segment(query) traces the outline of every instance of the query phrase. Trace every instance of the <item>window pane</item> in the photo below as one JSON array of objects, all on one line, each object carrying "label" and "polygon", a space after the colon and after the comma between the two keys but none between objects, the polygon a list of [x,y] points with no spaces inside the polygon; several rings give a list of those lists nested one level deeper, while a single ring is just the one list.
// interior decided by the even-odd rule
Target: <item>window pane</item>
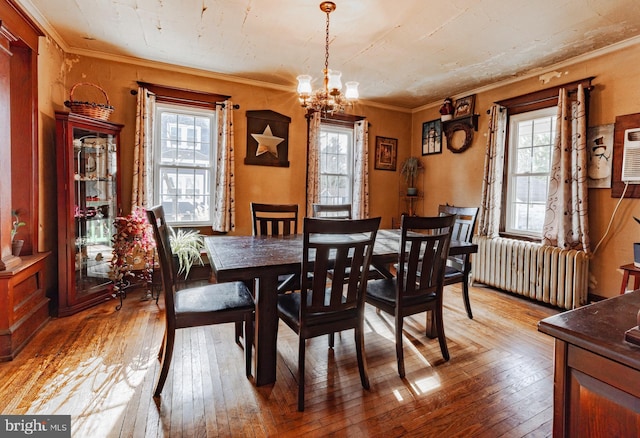
[{"label": "window pane", "polygon": [[530,173],[532,169],[532,164],[531,149],[527,148],[528,149],[518,149],[517,154],[517,168],[516,172],[520,174],[523,173]]},{"label": "window pane", "polygon": [[514,202],[529,202],[529,183],[530,177],[526,176],[522,176],[514,178],[515,190],[515,197]]},{"label": "window pane", "polygon": [[529,203],[539,203],[546,204],[547,195],[548,191],[548,176],[535,176],[530,178],[530,188]]},{"label": "window pane", "polygon": [[542,147],[536,147],[532,148],[533,157],[532,164],[532,171],[535,173],[549,173],[550,169],[551,147],[547,145]]}]

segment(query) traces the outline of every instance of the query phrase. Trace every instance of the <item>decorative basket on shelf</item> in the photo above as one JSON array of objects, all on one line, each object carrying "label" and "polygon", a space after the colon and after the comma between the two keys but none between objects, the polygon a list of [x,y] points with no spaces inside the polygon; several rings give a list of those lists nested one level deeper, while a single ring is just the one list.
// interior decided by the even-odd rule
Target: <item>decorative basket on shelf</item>
[{"label": "decorative basket on shelf", "polygon": [[[65,106],[70,108],[71,112],[90,117],[107,121],[114,109],[110,104],[108,96],[104,89],[93,83],[81,82],[75,84],[70,91],[70,100],[64,102]],[[91,86],[96,88],[101,91],[105,98],[106,104],[90,102],[74,100],[73,97],[76,88],[82,85]]]}]

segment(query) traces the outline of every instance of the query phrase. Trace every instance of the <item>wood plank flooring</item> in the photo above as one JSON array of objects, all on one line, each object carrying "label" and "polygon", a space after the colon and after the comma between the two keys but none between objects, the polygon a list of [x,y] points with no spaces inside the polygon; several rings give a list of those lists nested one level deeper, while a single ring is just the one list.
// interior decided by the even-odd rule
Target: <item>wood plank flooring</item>
[{"label": "wood plank flooring", "polygon": [[297,337],[283,323],[279,326],[277,380],[275,384],[257,388],[244,375],[243,349],[233,342],[234,328],[232,324],[179,330],[169,378],[158,404],[151,396],[159,368],[157,356],[163,330],[163,303],[142,300],[143,291],[131,293],[121,311],[115,311],[115,300],[72,316],[52,320],[12,362],[0,363],[0,412],[4,414],[71,414],[73,437],[262,437],[266,436],[477,437],[551,437],[553,374],[553,339],[536,331],[537,321],[558,311],[536,303],[479,286],[470,289],[474,320],[467,319],[458,285],[446,287],[444,318],[451,360],[444,363],[437,341],[424,337],[425,314],[405,319],[405,344],[406,380],[397,375],[392,318],[367,306],[365,340],[371,390],[360,387],[352,330],[336,335],[335,350],[329,350],[325,336],[308,341],[305,413],[297,413]]}]

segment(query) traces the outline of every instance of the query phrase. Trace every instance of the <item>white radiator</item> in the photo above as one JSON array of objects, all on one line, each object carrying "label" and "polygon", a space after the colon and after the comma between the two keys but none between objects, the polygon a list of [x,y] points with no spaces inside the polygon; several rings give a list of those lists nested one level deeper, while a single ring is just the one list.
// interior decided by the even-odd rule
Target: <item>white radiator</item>
[{"label": "white radiator", "polygon": [[499,289],[521,295],[562,308],[571,309],[587,304],[589,265],[587,255],[584,251],[566,250],[537,243],[505,238],[491,238],[474,236],[473,240],[479,247],[472,266],[472,276],[473,280]]}]

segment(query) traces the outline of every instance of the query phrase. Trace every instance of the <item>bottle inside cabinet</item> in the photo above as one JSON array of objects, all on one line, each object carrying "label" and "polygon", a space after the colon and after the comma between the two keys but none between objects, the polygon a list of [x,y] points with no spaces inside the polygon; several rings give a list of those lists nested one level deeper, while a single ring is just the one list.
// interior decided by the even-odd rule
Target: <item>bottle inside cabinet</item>
[{"label": "bottle inside cabinet", "polygon": [[119,214],[118,154],[121,125],[71,113],[57,112],[58,170],[58,205],[59,291],[58,316],[67,316],[111,297],[113,286],[111,277],[112,239],[114,231],[114,220]]}]

